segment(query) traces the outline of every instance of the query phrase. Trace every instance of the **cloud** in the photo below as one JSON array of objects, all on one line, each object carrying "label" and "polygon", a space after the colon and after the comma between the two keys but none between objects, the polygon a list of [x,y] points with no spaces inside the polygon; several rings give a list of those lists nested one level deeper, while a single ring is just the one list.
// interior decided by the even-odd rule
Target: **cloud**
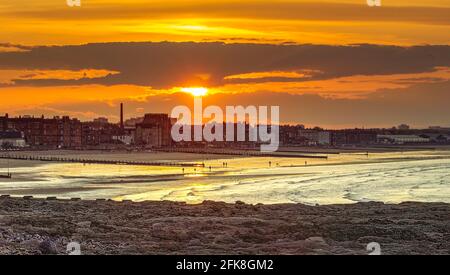
[{"label": "cloud", "polygon": [[[309,70],[317,73],[308,78],[280,79],[278,80],[298,82],[317,80],[315,81],[358,75],[380,75],[421,73],[434,71],[436,67],[450,67],[450,46],[419,46],[409,47],[370,45],[337,46],[317,45],[281,45],[247,44],[203,43],[186,42],[182,43],[164,42],[158,43],[145,42],[127,43],[108,43],[73,46],[48,46],[34,47],[26,52],[0,52],[0,70],[106,70],[120,73],[94,78],[70,79],[22,79],[15,82],[16,86],[60,86],[97,84],[102,85],[132,85],[152,87],[156,89],[167,89],[183,86],[204,86],[217,87],[232,83],[237,80],[226,78],[230,76],[279,71],[288,72]],[[239,83],[252,83],[254,79],[239,79]]]},{"label": "cloud", "polygon": [[117,72],[102,70],[82,70],[78,71],[62,70],[0,70],[0,84],[9,84],[9,86],[13,86],[21,81],[38,80],[75,80],[86,79],[99,78],[104,77],[110,75],[117,74]]},{"label": "cloud", "polygon": [[15,44],[7,43],[0,43],[0,52],[16,52],[27,51],[31,49],[33,48],[31,46],[27,46]]}]

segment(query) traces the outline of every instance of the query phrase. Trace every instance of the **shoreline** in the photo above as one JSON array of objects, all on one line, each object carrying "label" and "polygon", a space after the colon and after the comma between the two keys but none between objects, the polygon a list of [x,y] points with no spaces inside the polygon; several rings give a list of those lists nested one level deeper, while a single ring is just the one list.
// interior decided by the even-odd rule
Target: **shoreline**
[{"label": "shoreline", "polygon": [[[312,205],[319,204],[323,205],[347,202],[382,201],[388,203],[399,203],[403,201],[431,202],[436,201],[449,203],[447,194],[449,189],[446,167],[450,167],[450,157],[447,151],[396,154],[344,155],[321,161],[315,161],[303,159],[296,160],[279,158],[233,158],[223,159],[193,154],[167,153],[151,153],[145,152],[133,154],[109,153],[88,155],[84,152],[80,152],[76,155],[64,150],[66,158],[83,157],[114,162],[123,161],[157,161],[178,159],[183,162],[194,162],[205,163],[205,167],[196,168],[166,167],[148,167],[128,165],[82,164],[75,163],[39,162],[29,160],[8,160],[0,159],[0,172],[5,174],[9,171],[12,175],[12,179],[0,179],[0,193],[18,196],[34,196],[42,198],[53,196],[62,198],[79,197],[85,199],[106,199],[143,201],[148,200],[158,201],[168,199],[174,201],[186,201],[190,203],[197,203],[207,200],[232,202],[239,200],[249,203],[304,203]],[[404,182],[394,173],[400,173],[410,181]],[[272,189],[279,197],[270,195]],[[48,155],[62,153],[48,151]],[[334,185],[335,189],[328,189],[327,185]],[[419,174],[423,181],[416,180]],[[353,184],[345,184],[344,179]],[[8,163],[12,169],[6,169]],[[372,191],[370,186],[376,186]],[[404,189],[396,188],[401,185]],[[261,186],[264,181],[267,185]]]},{"label": "shoreline", "polygon": [[[343,205],[311,206],[299,204],[251,205],[240,202],[233,204],[208,201],[193,206],[185,203],[164,201],[158,202],[121,202],[102,200],[93,201],[81,200],[28,199],[5,197],[0,197],[0,254],[66,254],[66,246],[69,242],[76,241],[80,243],[82,254],[168,254],[209,255],[213,254],[250,255],[354,254],[367,255],[366,246],[373,241],[381,244],[382,254],[449,254],[450,204],[440,203],[424,203],[410,202],[393,205],[372,202]],[[51,244],[52,249],[43,249],[42,243]]]},{"label": "shoreline", "polygon": [[[11,168],[31,167],[54,163],[61,164],[65,163],[119,165],[165,167],[187,167],[208,168],[201,165],[207,162],[221,160],[232,160],[245,158],[264,159],[285,159],[294,158],[307,160],[311,158],[324,159],[325,161],[319,164],[308,164],[309,167],[314,166],[323,166],[339,164],[347,164],[370,163],[385,161],[400,161],[430,159],[444,159],[449,156],[436,155],[432,157],[428,156],[414,157],[407,156],[408,154],[424,152],[429,153],[435,153],[450,151],[444,148],[442,151],[433,150],[401,151],[394,150],[392,151],[367,153],[344,151],[336,153],[321,153],[315,152],[310,154],[322,154],[325,156],[310,156],[300,155],[288,157],[284,155],[262,156],[224,154],[212,153],[208,154],[202,153],[176,151],[168,152],[159,151],[153,152],[133,152],[119,151],[107,152],[66,150],[34,151],[13,151],[14,155],[6,155],[0,152],[0,168],[6,168],[8,163]],[[380,156],[389,153],[405,153],[405,157],[389,159],[370,159],[370,161],[364,161],[337,163],[330,161],[326,154],[335,155],[371,156],[376,155]],[[278,167],[303,167],[306,165],[285,165],[287,164]]]}]

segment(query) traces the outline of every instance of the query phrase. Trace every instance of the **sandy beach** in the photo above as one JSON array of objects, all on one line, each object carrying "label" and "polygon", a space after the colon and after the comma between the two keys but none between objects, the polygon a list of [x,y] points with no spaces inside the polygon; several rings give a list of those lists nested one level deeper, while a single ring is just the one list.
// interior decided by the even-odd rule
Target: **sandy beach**
[{"label": "sandy beach", "polygon": [[[370,201],[378,201],[388,203],[399,203],[407,201],[450,203],[450,188],[448,172],[450,165],[450,154],[447,150],[433,151],[396,152],[363,154],[357,153],[329,154],[327,159],[233,156],[210,154],[198,154],[173,152],[73,151],[48,151],[10,152],[23,156],[80,159],[111,161],[112,164],[94,164],[78,162],[71,162],[0,159],[0,173],[6,176],[8,164],[12,179],[0,178],[0,194],[20,196],[31,195],[37,197],[57,196],[59,198],[103,199],[143,201],[157,201],[170,200],[198,204],[205,200],[216,201],[274,204],[287,203],[299,203],[313,205],[343,204]],[[144,166],[119,164],[125,161],[142,161],[163,163],[162,166]],[[164,162],[201,163],[205,167],[188,167],[164,166]]]},{"label": "sandy beach", "polygon": [[[450,214],[448,174],[450,163],[448,151],[399,152],[364,154],[333,154],[327,159],[277,158],[154,152],[51,151],[39,152],[13,152],[29,156],[57,156],[105,160],[205,162],[205,168],[157,167],[144,167],[129,165],[107,165],[0,159],[0,168],[11,167],[12,179],[0,179],[0,194],[17,196],[0,198],[0,254],[67,254],[67,245],[72,242],[80,243],[82,254],[184,254],[203,255],[220,254],[243,255],[278,255],[369,254],[367,244],[379,243],[382,254],[450,254]],[[21,198],[30,195],[35,198]]]},{"label": "sandy beach", "polygon": [[316,207],[297,204],[263,205],[252,205],[241,203],[229,204],[218,202],[207,202],[197,205],[173,202],[144,202],[140,203],[103,201],[70,201],[28,200],[20,198],[0,198],[0,254],[66,254],[67,243],[75,241],[80,242],[82,254],[230,254],[235,255],[258,254],[351,254],[368,255],[367,244],[374,242],[380,243],[382,254],[450,254],[450,205],[439,203],[404,203],[397,205],[387,205],[380,203],[361,203],[349,205],[333,205]]}]

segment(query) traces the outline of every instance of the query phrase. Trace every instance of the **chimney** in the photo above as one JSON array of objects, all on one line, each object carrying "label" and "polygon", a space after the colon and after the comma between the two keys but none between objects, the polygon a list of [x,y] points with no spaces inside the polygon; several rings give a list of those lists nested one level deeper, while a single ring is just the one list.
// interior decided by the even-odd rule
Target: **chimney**
[{"label": "chimney", "polygon": [[123,129],[124,129],[124,123],[123,108],[123,103],[121,103],[120,106],[120,128]]}]

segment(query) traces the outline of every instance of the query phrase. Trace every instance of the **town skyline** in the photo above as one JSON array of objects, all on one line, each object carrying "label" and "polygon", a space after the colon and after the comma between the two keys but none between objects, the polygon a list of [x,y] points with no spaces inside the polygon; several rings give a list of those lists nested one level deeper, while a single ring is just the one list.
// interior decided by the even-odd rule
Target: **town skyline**
[{"label": "town skyline", "polygon": [[[304,129],[311,129],[318,128],[326,130],[333,130],[366,129],[368,130],[373,129],[389,129],[412,130],[431,129],[435,130],[444,129],[450,129],[450,125],[426,125],[422,127],[407,123],[393,124],[385,126],[377,127],[366,127],[357,125],[353,127],[346,127],[338,128],[326,127],[323,125],[310,125],[298,122],[291,123],[280,123],[279,126],[290,126],[294,127],[301,126],[306,128]],[[91,119],[80,119],[80,118],[64,114],[56,115],[47,115],[43,114],[39,115],[19,114],[11,116],[9,112],[4,113],[0,113],[0,117],[19,118],[47,119],[60,119],[66,117],[77,120],[81,122],[98,122],[111,124],[116,125],[121,125],[121,121],[120,116],[114,116],[112,120],[108,117],[94,117]],[[146,114],[167,114],[170,118],[170,114],[162,112],[160,113],[145,113],[141,116],[135,117],[124,117],[124,125],[126,126],[136,122],[144,118]],[[206,122],[208,121],[202,123],[202,125],[210,124],[214,124],[219,123],[214,121],[212,122]],[[224,120],[223,123],[225,124],[229,123]]]}]

